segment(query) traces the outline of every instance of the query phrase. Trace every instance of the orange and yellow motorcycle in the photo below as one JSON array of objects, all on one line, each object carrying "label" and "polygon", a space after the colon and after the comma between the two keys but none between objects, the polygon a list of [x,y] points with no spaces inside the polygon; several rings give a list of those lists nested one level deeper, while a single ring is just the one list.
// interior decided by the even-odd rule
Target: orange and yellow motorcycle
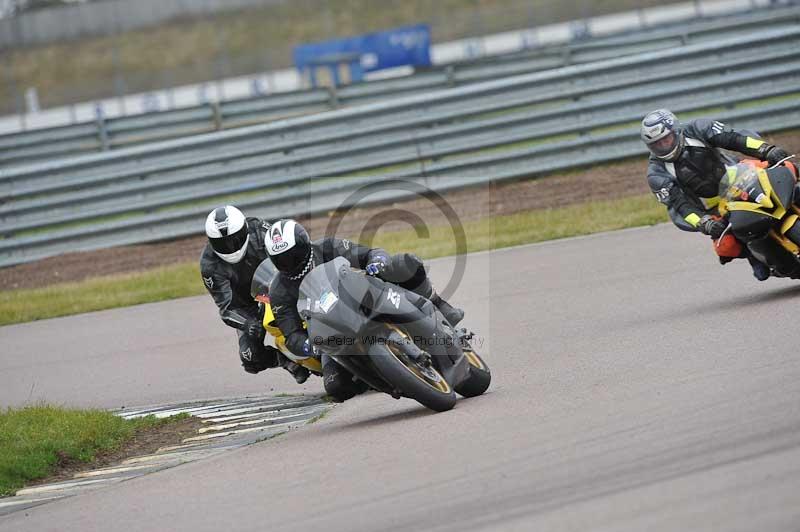
[{"label": "orange and yellow motorcycle", "polygon": [[728,226],[716,245],[721,256],[741,256],[741,246],[746,246],[751,255],[769,267],[773,276],[800,279],[800,192],[797,167],[787,160],[772,167],[767,167],[767,163],[753,160],[745,160],[727,168],[727,172],[720,182],[720,196],[719,212],[728,222]]}]

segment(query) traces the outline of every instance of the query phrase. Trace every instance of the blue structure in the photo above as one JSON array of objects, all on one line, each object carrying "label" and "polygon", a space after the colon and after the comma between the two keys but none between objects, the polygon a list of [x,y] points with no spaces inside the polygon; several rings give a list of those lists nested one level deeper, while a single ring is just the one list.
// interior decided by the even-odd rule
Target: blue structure
[{"label": "blue structure", "polygon": [[333,85],[338,86],[342,84],[342,69],[347,69],[351,83],[363,80],[364,73],[373,71],[402,66],[426,67],[431,65],[430,54],[430,28],[426,23],[348,38],[301,45],[294,48],[293,55],[295,65],[302,76],[308,75],[312,86],[316,87],[318,83],[318,70],[328,69]]}]

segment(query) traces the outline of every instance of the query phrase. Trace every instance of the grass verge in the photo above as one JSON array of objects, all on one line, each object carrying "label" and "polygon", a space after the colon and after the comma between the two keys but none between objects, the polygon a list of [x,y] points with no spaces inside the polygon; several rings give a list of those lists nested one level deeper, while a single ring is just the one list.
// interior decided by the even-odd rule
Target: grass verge
[{"label": "grass verge", "polygon": [[[668,221],[666,210],[649,194],[612,200],[583,203],[560,208],[535,210],[468,222],[463,225],[467,242],[467,252],[476,252],[569,237],[640,226],[652,225]],[[377,235],[373,246],[386,248],[393,252],[410,250],[427,259],[456,254],[456,245],[450,226],[430,228],[430,239],[418,239],[415,232],[411,230]]]},{"label": "grass verge", "polygon": [[0,325],[74,314],[98,310],[166,300],[202,293],[203,289],[198,264],[187,263],[141,272],[100,277],[78,282],[56,284],[41,288],[0,292]]},{"label": "grass verge", "polygon": [[[37,289],[25,289],[0,292],[0,325],[9,324],[203,294],[204,290],[197,263],[185,263],[166,268],[137,273],[96,278],[80,282],[59,284]],[[612,200],[592,202],[553,209],[537,210],[467,222],[463,226],[466,237],[468,253],[618,229],[655,224],[667,221],[666,211],[648,194]],[[414,230],[379,233],[370,245],[385,248],[392,252],[411,251],[426,259],[452,255],[457,252],[452,229],[448,226],[430,227],[430,238],[420,239]]]},{"label": "grass verge", "polygon": [[158,420],[152,416],[134,420],[126,420],[106,411],[69,409],[48,405],[38,405],[0,411],[0,496],[10,495],[31,481],[47,477],[54,472],[61,462],[91,462],[98,453],[116,450],[139,431],[172,421],[179,417]]}]

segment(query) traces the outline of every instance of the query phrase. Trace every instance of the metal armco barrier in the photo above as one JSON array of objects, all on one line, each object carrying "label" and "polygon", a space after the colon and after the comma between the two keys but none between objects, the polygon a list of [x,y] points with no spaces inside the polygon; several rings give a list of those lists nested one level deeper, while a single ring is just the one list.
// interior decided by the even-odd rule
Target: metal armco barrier
[{"label": "metal armco barrier", "polygon": [[600,163],[646,153],[635,124],[651,108],[664,105],[684,115],[716,107],[713,116],[755,130],[772,131],[800,126],[800,78],[800,27],[786,30],[759,31],[752,35],[542,72],[268,124],[0,172],[0,219],[4,240],[0,240],[0,265],[8,265],[71,251],[159,240],[202,233],[202,218],[223,198],[266,218],[326,212],[339,206],[355,189],[368,184],[387,184],[375,199],[397,200],[409,193],[392,189],[391,180],[402,177],[441,191]]},{"label": "metal armco barrier", "polygon": [[800,19],[800,9],[793,7],[722,19],[610,38],[597,38],[585,43],[539,49],[528,52],[455,64],[400,78],[357,84],[335,89],[321,89],[275,94],[262,97],[211,103],[201,106],[117,118],[0,136],[0,167],[15,166],[43,160],[105,150],[249,125],[438,89],[442,89],[559,67],[571,64],[578,64],[716,39],[730,38],[752,27],[776,28],[796,26]]}]

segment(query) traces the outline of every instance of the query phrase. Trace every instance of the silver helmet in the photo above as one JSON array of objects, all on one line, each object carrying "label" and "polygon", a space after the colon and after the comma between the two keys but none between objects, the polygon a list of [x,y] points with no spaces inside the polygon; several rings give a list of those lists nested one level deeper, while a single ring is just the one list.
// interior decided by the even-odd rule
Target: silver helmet
[{"label": "silver helmet", "polygon": [[660,109],[651,112],[644,117],[641,126],[640,134],[643,141],[654,156],[665,161],[673,161],[677,160],[683,149],[685,142],[677,117],[667,109]]}]

